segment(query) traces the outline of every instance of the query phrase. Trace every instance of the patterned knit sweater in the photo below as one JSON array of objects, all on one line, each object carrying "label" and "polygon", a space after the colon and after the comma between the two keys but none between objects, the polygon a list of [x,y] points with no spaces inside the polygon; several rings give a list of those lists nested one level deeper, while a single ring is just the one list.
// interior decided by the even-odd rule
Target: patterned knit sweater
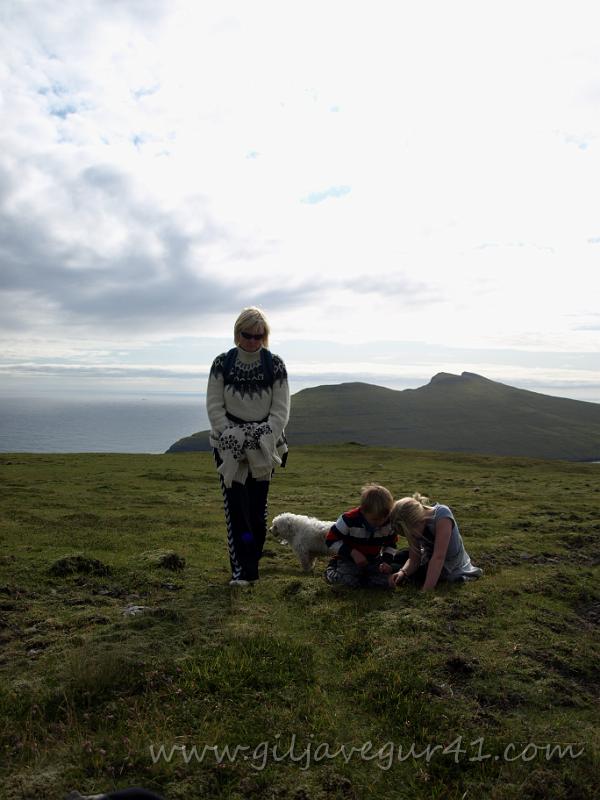
[{"label": "patterned knit sweater", "polygon": [[278,355],[273,355],[273,386],[269,385],[263,373],[260,351],[250,353],[238,347],[235,362],[226,383],[224,373],[226,353],[220,354],[212,364],[208,381],[206,401],[211,430],[210,442],[217,450],[222,463],[218,468],[228,487],[233,480],[244,483],[249,473],[259,480],[269,480],[273,467],[281,463],[281,455],[288,450],[282,435],[289,418],[290,400],[287,372],[283,361]]}]

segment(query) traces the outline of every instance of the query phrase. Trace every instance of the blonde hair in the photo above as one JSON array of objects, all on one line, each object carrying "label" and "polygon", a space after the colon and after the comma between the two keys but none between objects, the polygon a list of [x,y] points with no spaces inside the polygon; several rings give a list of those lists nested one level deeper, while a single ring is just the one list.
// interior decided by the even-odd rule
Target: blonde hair
[{"label": "blonde hair", "polygon": [[264,328],[264,335],[262,343],[265,348],[268,348],[269,344],[270,327],[267,319],[263,311],[256,307],[247,307],[242,310],[235,322],[234,327],[234,344],[239,345],[242,331],[251,329],[260,326]]},{"label": "blonde hair", "polygon": [[388,489],[378,484],[371,483],[362,487],[360,502],[361,511],[371,514],[380,518],[389,516],[391,510],[393,506],[393,497]]},{"label": "blonde hair", "polygon": [[432,508],[429,498],[422,495],[417,492],[410,497],[405,497],[395,502],[390,515],[390,521],[392,529],[395,533],[402,532],[412,546],[419,547],[419,536],[415,531],[416,525],[423,521],[428,510]]}]

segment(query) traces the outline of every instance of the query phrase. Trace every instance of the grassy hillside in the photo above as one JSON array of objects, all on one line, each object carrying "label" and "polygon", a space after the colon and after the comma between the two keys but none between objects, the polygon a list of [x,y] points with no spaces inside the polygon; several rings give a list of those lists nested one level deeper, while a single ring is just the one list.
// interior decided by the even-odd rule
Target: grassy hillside
[{"label": "grassy hillside", "polygon": [[[600,465],[451,455],[354,446],[293,448],[288,468],[275,476],[271,496],[270,516],[285,510],[331,518],[355,503],[361,484],[368,479],[385,483],[396,496],[418,489],[453,506],[472,559],[487,572],[482,581],[425,595],[407,586],[395,593],[333,592],[320,575],[304,576],[289,549],[271,541],[259,584],[247,591],[229,589],[221,498],[210,455],[3,455],[0,460],[0,643],[0,796],[5,800],[61,799],[72,788],[89,794],[136,783],[161,792],[169,799],[272,798],[279,800],[361,799],[373,797],[422,799],[565,800],[597,798],[600,588]],[[189,747],[248,747],[219,765],[210,750],[201,764]],[[172,760],[151,758],[163,744]]]},{"label": "grassy hillside", "polygon": [[[292,444],[324,444],[356,441],[365,444],[443,451],[582,460],[600,460],[600,404],[557,398],[504,385],[470,373],[459,376],[439,373],[427,386],[399,391],[362,383],[351,383],[305,389],[293,395],[290,422],[286,433]],[[180,440],[171,451],[208,450],[207,432]]]}]

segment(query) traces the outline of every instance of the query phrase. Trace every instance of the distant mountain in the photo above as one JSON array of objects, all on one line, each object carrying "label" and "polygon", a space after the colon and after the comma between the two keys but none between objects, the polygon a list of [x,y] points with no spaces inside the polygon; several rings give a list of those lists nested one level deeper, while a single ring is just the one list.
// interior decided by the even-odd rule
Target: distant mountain
[{"label": "distant mountain", "polygon": [[[399,391],[363,383],[346,383],[305,389],[292,396],[291,416],[287,431],[290,444],[305,445],[350,442],[414,449],[581,460],[600,460],[600,404],[553,397],[505,385],[468,372],[458,375],[439,373],[424,387]],[[167,452],[210,450],[207,430],[177,441]]]}]

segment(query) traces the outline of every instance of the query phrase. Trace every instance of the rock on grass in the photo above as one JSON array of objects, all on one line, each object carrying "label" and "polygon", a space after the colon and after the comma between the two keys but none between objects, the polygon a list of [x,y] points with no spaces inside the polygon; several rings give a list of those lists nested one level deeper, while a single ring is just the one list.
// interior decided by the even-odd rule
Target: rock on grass
[{"label": "rock on grass", "polygon": [[69,575],[77,574],[109,575],[111,570],[107,565],[97,559],[89,558],[79,554],[75,554],[58,559],[49,569],[50,574],[55,576],[62,577]]},{"label": "rock on grass", "polygon": [[185,567],[186,563],[185,558],[181,556],[172,550],[155,550],[141,554],[141,558],[149,565],[173,571],[182,571]]}]

